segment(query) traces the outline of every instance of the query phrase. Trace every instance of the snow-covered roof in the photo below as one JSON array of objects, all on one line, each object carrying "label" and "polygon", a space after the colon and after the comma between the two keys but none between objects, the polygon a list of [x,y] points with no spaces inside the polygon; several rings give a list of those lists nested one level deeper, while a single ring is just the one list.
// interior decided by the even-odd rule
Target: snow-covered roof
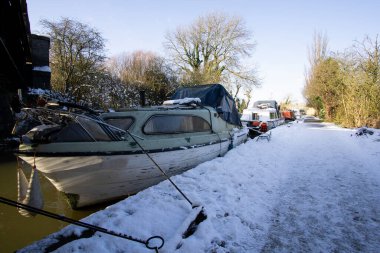
[{"label": "snow-covered roof", "polygon": [[33,71],[47,72],[51,72],[51,70],[49,66],[34,66],[33,69]]}]

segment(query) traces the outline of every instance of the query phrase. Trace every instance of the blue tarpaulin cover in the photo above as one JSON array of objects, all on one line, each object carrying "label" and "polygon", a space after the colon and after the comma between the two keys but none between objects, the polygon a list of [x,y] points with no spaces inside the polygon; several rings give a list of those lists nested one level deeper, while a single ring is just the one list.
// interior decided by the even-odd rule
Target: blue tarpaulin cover
[{"label": "blue tarpaulin cover", "polygon": [[241,123],[238,111],[236,107],[235,102],[233,98],[224,87],[220,84],[211,84],[207,85],[200,85],[178,88],[174,94],[171,98],[173,100],[177,99],[190,98],[201,98],[201,104],[206,106],[210,106],[216,109],[220,113],[220,117],[226,121],[237,126],[241,126]]}]

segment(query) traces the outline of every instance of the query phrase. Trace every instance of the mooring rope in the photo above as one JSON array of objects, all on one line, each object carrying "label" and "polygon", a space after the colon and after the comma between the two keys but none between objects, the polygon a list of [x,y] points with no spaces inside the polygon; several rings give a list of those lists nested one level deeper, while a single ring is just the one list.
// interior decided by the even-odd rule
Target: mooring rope
[{"label": "mooring rope", "polygon": [[[0,196],[0,202],[12,206],[30,211],[36,213],[55,219],[63,221],[72,224],[82,227],[84,227],[89,229],[107,234],[125,239],[143,244],[149,249],[154,250],[158,253],[158,249],[162,248],[164,244],[164,239],[160,236],[153,236],[145,240],[140,239],[121,233],[120,233],[87,223],[69,218],[64,216],[53,213],[37,208],[20,203]],[[153,240],[159,240],[161,244],[153,245]]]},{"label": "mooring rope", "polygon": [[192,207],[193,208],[195,207],[188,197],[182,192],[179,188],[171,179],[163,170],[155,161],[149,154],[149,153],[145,151],[145,150],[140,144],[128,130],[127,132],[140,148],[145,155],[147,155],[147,156],[161,172],[169,181],[176,189],[185,199]]}]

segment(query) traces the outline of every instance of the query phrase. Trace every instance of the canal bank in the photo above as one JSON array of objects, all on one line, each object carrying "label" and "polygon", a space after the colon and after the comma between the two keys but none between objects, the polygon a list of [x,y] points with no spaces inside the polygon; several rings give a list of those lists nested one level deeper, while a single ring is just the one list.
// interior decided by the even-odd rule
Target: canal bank
[{"label": "canal bank", "polygon": [[[185,200],[168,181],[163,182],[115,204],[82,220],[84,222],[129,235],[139,239],[163,238],[165,243],[159,252],[309,252],[379,252],[380,244],[379,198],[380,186],[379,154],[380,134],[376,129],[372,135],[356,135],[356,131],[342,128],[326,123],[301,123],[273,128],[271,140],[250,140],[232,150],[224,156],[206,162],[172,179],[190,200],[203,206],[208,218],[197,225],[192,235],[183,233],[194,214],[193,210]],[[143,244],[95,232],[93,236],[71,241],[60,246],[57,252],[79,252],[83,253],[104,252],[152,252]],[[39,252],[55,244],[60,235],[78,234],[86,229],[71,225],[62,230],[22,250],[19,253]]]},{"label": "canal bank", "polygon": [[[25,247],[33,242],[59,230],[68,225],[67,223],[39,215],[31,218],[27,218],[20,215],[16,208],[0,203],[0,252],[13,252],[18,249]],[[80,210],[72,210],[66,200],[62,193],[58,192],[47,179],[40,175],[40,181],[45,203],[44,210],[65,216],[74,219],[81,219],[97,211],[105,208],[105,206],[98,206]],[[11,154],[7,155],[2,154],[0,157],[0,196],[13,200],[17,200],[17,162],[15,157]]]}]

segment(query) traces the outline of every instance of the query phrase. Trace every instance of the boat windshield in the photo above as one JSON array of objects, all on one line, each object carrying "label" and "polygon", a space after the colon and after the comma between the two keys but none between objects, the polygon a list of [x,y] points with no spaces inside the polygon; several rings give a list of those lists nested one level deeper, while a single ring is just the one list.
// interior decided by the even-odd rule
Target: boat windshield
[{"label": "boat windshield", "polygon": [[122,133],[102,123],[96,119],[85,117],[77,116],[72,120],[65,125],[60,131],[52,135],[51,141],[56,142],[81,142],[104,141],[118,141],[122,140]]},{"label": "boat windshield", "polygon": [[100,125],[96,122],[90,119],[85,118],[81,117],[77,117],[77,121],[92,138],[97,141],[111,141],[111,139]]}]

